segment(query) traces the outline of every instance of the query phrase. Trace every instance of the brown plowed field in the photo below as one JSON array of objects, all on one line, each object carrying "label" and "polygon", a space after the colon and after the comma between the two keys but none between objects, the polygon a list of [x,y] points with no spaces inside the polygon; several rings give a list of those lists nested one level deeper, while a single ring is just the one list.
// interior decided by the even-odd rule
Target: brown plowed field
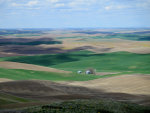
[{"label": "brown plowed field", "polygon": [[0,91],[4,93],[13,94],[13,95],[22,97],[27,98],[48,102],[50,102],[74,99],[97,99],[102,98],[113,99],[117,100],[134,102],[139,104],[146,105],[150,105],[150,76],[148,75],[121,75],[123,76],[119,76],[113,77],[100,79],[82,82],[54,82],[42,80],[35,80],[17,81],[13,81],[0,83]]},{"label": "brown plowed field", "polygon": [[94,89],[98,89],[105,90],[107,92],[115,92],[131,94],[144,95],[150,95],[150,75],[134,74],[130,75],[124,75],[112,77],[100,79],[93,80],[82,82],[60,82],[63,83],[67,85],[79,86],[86,87]]},{"label": "brown plowed field", "polygon": [[69,71],[65,71],[53,68],[46,67],[42,66],[39,66],[31,64],[19,63],[15,62],[3,61],[1,62],[0,63],[0,68],[15,69],[23,69],[28,70],[43,71],[53,72],[62,73],[71,73]]},{"label": "brown plowed field", "polygon": [[13,81],[13,80],[5,78],[0,78],[0,83],[3,82]]}]

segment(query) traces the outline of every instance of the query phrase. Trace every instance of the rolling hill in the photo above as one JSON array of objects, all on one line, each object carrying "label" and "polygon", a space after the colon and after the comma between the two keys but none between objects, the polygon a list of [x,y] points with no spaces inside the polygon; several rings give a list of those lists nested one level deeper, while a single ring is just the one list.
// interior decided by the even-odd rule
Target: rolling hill
[{"label": "rolling hill", "polygon": [[7,61],[16,62],[25,63],[43,66],[50,67],[63,70],[77,72],[75,71],[80,70],[84,71],[88,68],[93,68],[97,70],[97,72],[124,72],[143,73],[150,73],[150,54],[140,54],[125,52],[121,52],[105,53],[97,54],[92,52],[86,51],[77,51],[79,52],[74,52],[58,54],[46,55],[25,56],[12,57],[0,58],[0,61]]}]

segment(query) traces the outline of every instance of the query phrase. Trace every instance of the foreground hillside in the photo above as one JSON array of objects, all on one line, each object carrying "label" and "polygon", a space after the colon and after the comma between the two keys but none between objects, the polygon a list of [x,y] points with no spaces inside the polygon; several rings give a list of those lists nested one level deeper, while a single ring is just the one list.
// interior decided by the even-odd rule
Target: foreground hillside
[{"label": "foreground hillside", "polygon": [[104,98],[118,100],[122,100],[131,102],[143,105],[150,105],[150,91],[149,87],[150,77],[149,75],[122,75],[120,76],[112,77],[93,80],[80,82],[54,82],[46,80],[30,80],[12,81],[4,82],[0,83],[0,88],[1,92],[9,94],[13,94],[14,96],[18,96],[22,98],[24,98],[36,100],[49,102],[53,102],[65,100],[80,99],[97,99]]},{"label": "foreground hillside", "polygon": [[[122,93],[138,95],[150,95],[150,83],[149,85],[150,81],[150,75],[138,74],[125,74],[127,75],[123,75],[111,77],[97,79],[86,81],[84,81],[80,82],[82,81],[62,82],[63,81],[59,82],[67,85],[69,85],[78,86],[90,88],[92,89],[103,90],[106,92]],[[150,102],[150,99],[149,100]]]},{"label": "foreground hillside", "polygon": [[68,101],[64,102],[56,103],[40,106],[32,107],[24,109],[16,110],[9,111],[11,110],[2,111],[5,113],[9,112],[10,113],[18,113],[16,112],[25,113],[149,113],[150,111],[150,109],[148,107],[140,106],[136,104],[127,103],[125,102],[121,102],[110,100],[101,99],[99,100],[84,100]]}]

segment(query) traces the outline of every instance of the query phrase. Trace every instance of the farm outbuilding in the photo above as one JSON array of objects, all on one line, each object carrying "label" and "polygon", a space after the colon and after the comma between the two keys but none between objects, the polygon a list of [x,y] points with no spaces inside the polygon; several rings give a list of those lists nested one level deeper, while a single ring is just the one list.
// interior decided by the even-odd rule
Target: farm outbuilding
[{"label": "farm outbuilding", "polygon": [[83,72],[79,70],[79,71],[76,72],[79,74],[81,74]]},{"label": "farm outbuilding", "polygon": [[96,75],[96,69],[90,68],[86,70],[85,73],[86,74],[92,74]]},{"label": "farm outbuilding", "polygon": [[90,70],[86,70],[85,74],[92,74]]},{"label": "farm outbuilding", "polygon": [[[96,75],[96,70],[91,68],[90,68],[86,70],[85,73],[86,74],[92,74]],[[78,70],[77,73],[80,74],[83,72],[80,70]]]}]

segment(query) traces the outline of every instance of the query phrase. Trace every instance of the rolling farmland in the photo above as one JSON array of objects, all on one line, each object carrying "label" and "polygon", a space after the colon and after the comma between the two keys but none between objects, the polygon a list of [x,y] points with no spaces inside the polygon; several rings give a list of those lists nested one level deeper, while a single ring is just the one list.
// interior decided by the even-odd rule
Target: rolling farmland
[{"label": "rolling farmland", "polygon": [[[150,89],[149,91],[150,83],[150,46],[149,39],[150,33],[148,29],[98,29],[88,30],[82,29],[78,30],[58,30],[40,29],[36,30],[30,29],[32,30],[0,30],[0,112],[3,112],[9,110],[10,113],[13,108],[16,113],[19,107],[20,112],[26,111],[27,112],[31,111],[36,112],[47,110],[49,112],[55,112],[55,110],[51,110],[41,106],[50,106],[62,108],[62,109],[57,110],[63,112],[72,112],[72,110],[80,113],[82,109],[78,109],[79,106],[82,107],[84,112],[88,113],[100,110],[100,112],[117,113],[121,111],[125,113],[133,112],[142,113],[148,113],[150,104]],[[87,69],[92,69],[96,71],[96,74],[85,74]],[[67,107],[72,107],[73,109],[67,111]],[[93,109],[86,110],[87,106]],[[80,70],[81,74],[76,73]],[[118,111],[114,111],[116,107]]]}]

